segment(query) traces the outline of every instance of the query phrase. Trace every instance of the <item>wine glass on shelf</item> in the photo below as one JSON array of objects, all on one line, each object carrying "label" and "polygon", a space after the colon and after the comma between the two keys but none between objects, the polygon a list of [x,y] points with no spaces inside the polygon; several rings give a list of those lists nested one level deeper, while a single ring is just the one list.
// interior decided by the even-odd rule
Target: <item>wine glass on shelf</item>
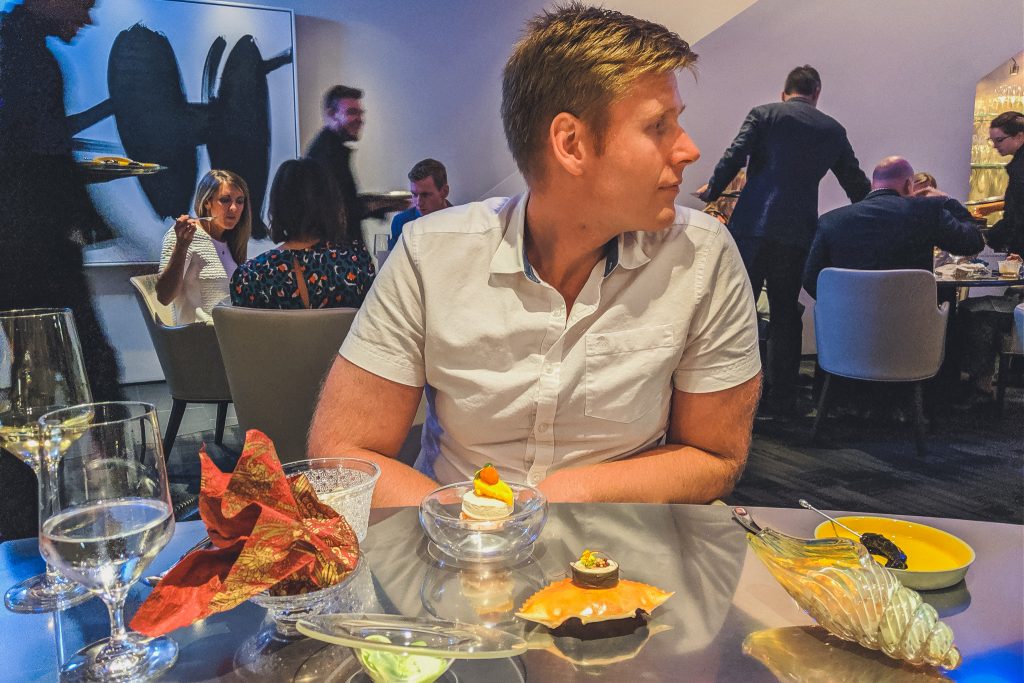
[{"label": "wine glass on shelf", "polygon": [[[38,477],[40,470],[40,445],[38,420],[41,415],[56,408],[87,403],[92,399],[83,364],[81,350],[71,310],[65,309],[25,309],[0,312],[0,446],[32,467]],[[91,594],[83,587],[67,580],[47,564],[46,572],[28,579],[10,588],[5,595],[5,605],[11,611],[23,613],[39,613],[57,611],[91,599]]]},{"label": "wine glass on shelf", "polygon": [[135,402],[112,402],[68,407],[48,413],[39,418],[44,458],[52,463],[40,469],[40,546],[45,559],[104,600],[111,618],[111,636],[78,651],[61,669],[61,681],[127,680],[138,681],[157,677],[173,665],[179,648],[169,637],[148,638],[126,629],[122,609],[129,590],[173,535],[174,519],[162,446],[154,406]]}]

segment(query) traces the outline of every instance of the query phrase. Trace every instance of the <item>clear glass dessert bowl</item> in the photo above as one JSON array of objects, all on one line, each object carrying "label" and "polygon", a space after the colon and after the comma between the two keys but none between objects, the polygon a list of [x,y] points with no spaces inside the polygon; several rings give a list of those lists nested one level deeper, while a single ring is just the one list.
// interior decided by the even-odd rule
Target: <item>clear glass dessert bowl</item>
[{"label": "clear glass dessert bowl", "polygon": [[302,618],[327,613],[345,613],[360,612],[366,609],[369,598],[373,597],[372,581],[361,553],[356,568],[343,578],[340,582],[322,589],[301,594],[279,596],[264,592],[249,598],[255,604],[266,609],[275,626],[277,636],[291,638],[299,636],[294,624]]},{"label": "clear glass dessert bowl", "polygon": [[447,485],[428,494],[421,502],[419,512],[420,523],[434,547],[446,557],[465,565],[519,562],[532,554],[533,545],[545,525],[548,513],[547,499],[538,489],[524,484],[508,483],[514,495],[514,506],[511,514],[504,518],[495,520],[483,520],[463,519],[461,513],[463,495],[473,490],[473,481],[467,481]]},{"label": "clear glass dessert bowl", "polygon": [[304,474],[316,492],[319,499],[334,509],[345,518],[355,533],[358,541],[362,542],[366,536],[373,492],[381,471],[375,463],[362,459],[342,457],[329,457],[295,461],[283,464],[283,472],[290,477],[299,474]]}]

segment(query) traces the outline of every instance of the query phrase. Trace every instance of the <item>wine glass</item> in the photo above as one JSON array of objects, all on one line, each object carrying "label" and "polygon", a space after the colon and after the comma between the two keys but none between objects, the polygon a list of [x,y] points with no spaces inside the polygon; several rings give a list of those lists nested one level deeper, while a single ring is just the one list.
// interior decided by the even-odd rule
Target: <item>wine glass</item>
[{"label": "wine glass", "polygon": [[[92,398],[83,363],[80,345],[71,311],[67,309],[27,309],[0,312],[0,446],[31,466],[38,476],[40,467],[38,421],[42,414],[57,408],[90,402]],[[5,606],[12,611],[22,613],[52,612],[78,604],[92,597],[84,587],[67,580],[47,564],[46,572],[28,579],[10,588],[5,595]]]},{"label": "wine glass", "polygon": [[145,680],[157,677],[176,662],[178,647],[169,637],[147,638],[126,629],[122,609],[129,590],[173,535],[174,519],[162,446],[154,406],[135,402],[111,402],[69,407],[47,413],[40,418],[44,464],[40,471],[40,546],[45,559],[97,595],[106,603],[111,619],[111,636],[82,649],[61,668],[61,680]]},{"label": "wine glass", "polygon": [[390,252],[388,246],[389,238],[389,234],[374,234],[374,255],[377,260],[377,266],[378,270],[382,267]]}]

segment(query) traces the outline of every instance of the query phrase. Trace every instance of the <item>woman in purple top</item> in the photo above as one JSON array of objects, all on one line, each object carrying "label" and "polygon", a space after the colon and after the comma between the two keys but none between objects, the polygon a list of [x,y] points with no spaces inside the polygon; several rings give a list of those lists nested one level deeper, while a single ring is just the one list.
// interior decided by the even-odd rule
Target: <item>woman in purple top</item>
[{"label": "woman in purple top", "polygon": [[232,303],[236,306],[283,309],[346,307],[360,307],[374,277],[374,266],[359,234],[349,234],[344,208],[336,182],[319,162],[311,159],[285,161],[279,169],[272,184],[269,205],[271,237],[281,245],[245,262],[233,274],[230,289]]}]

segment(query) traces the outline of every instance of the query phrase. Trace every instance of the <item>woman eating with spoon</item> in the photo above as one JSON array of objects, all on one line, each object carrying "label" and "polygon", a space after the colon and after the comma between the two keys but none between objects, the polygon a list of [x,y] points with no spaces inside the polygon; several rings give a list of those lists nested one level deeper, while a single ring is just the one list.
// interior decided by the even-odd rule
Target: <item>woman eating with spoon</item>
[{"label": "woman eating with spoon", "polygon": [[171,305],[175,324],[186,324],[198,321],[208,321],[212,307],[229,295],[229,280],[240,262],[244,262],[251,229],[251,206],[248,187],[243,179],[232,171],[210,170],[198,183],[193,209],[198,219],[182,214],[165,234],[156,289],[158,299],[163,305]]}]

